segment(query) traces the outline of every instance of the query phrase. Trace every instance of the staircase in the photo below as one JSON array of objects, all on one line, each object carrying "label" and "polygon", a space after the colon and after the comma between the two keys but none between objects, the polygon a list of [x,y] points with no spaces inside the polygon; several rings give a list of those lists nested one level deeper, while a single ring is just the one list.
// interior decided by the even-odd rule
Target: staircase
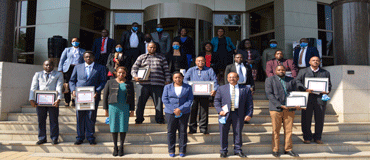
[{"label": "staircase", "polygon": [[[96,159],[113,158],[111,154],[113,150],[112,136],[109,130],[109,126],[103,122],[105,122],[104,110],[99,105],[96,127],[96,139],[98,144],[93,146],[86,143],[79,145],[74,145],[76,135],[76,112],[74,108],[61,106],[59,115],[60,141],[59,145],[52,145],[48,143],[38,146],[36,144],[38,132],[38,126],[36,109],[28,105],[24,105],[21,113],[8,113],[8,121],[0,121],[0,150],[5,151],[9,150],[33,152],[39,156],[67,158],[81,158]],[[370,123],[342,123],[338,122],[338,116],[334,113],[326,113],[323,137],[324,144],[320,145],[314,143],[308,144],[302,144],[301,119],[300,113],[298,110],[294,119],[293,138],[293,150],[304,158],[314,159],[331,158],[350,158],[357,159],[370,157]],[[148,100],[144,115],[145,120],[143,124],[135,125],[135,117],[130,117],[129,124],[129,131],[126,138],[125,147],[125,156],[119,158],[136,159],[162,159],[169,158],[167,150],[167,124],[156,124],[154,119],[155,109],[152,100]],[[273,158],[271,155],[271,139],[272,127],[268,109],[268,101],[265,96],[264,89],[264,83],[260,82],[256,84],[256,92],[254,96],[254,115],[250,123],[245,125],[243,131],[243,152],[247,154],[249,158],[263,159],[268,158]],[[214,107],[210,108],[209,123],[210,135],[205,135],[198,133],[192,135],[188,135],[187,157],[181,159],[219,159],[220,137],[217,113]],[[233,155],[233,145],[232,132],[230,132],[229,141],[229,155]],[[281,130],[281,153],[283,149],[283,130]],[[240,157],[234,156],[230,156],[231,159]],[[282,158],[292,158],[284,155]],[[48,137],[48,142],[51,142],[50,137]],[[311,129],[314,131],[314,124]]]}]

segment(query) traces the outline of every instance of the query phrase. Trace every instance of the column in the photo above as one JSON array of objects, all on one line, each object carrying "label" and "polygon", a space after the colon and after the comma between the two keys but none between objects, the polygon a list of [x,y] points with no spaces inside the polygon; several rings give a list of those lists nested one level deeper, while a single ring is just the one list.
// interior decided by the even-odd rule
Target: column
[{"label": "column", "polygon": [[16,15],[15,17],[16,2],[13,0],[0,0],[0,12],[1,10],[0,19],[0,61],[4,61],[11,62],[13,58],[13,47],[14,37],[15,19]]},{"label": "column", "polygon": [[369,26],[369,10],[370,0],[337,0],[331,4],[333,11],[334,23],[334,61],[335,65],[369,65],[370,59],[370,51],[369,43],[370,45]]}]

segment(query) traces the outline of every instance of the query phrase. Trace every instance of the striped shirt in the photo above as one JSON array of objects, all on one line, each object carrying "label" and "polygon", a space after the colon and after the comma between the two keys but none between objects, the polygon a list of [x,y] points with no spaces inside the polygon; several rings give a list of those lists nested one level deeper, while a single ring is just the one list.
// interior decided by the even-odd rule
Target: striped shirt
[{"label": "striped shirt", "polygon": [[145,85],[155,85],[164,86],[166,82],[170,82],[170,76],[168,64],[166,59],[164,56],[157,54],[151,55],[148,53],[139,56],[136,61],[132,67],[132,69],[131,73],[133,77],[138,77],[137,73],[139,68],[143,67],[147,67],[150,68],[149,80],[140,82],[140,84]]}]

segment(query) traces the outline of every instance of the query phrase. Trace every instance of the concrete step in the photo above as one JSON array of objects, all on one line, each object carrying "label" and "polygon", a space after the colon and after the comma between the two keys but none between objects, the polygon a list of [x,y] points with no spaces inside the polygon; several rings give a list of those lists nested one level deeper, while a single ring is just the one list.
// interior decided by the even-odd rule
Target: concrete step
[{"label": "concrete step", "polygon": [[[8,116],[8,120],[11,121],[19,121],[34,122],[38,122],[38,118],[36,113],[9,113]],[[254,115],[250,122],[253,123],[267,123],[271,122],[271,118],[270,115]],[[59,117],[59,122],[76,122],[76,114],[71,113],[73,114],[60,114]],[[325,117],[325,121],[328,122],[338,122],[338,115],[326,115]],[[219,118],[220,117],[216,114],[210,114],[208,118],[209,123],[217,123]],[[155,123],[155,115],[144,115],[144,122],[148,122]],[[105,122],[106,118],[107,117],[103,114],[98,114],[97,117],[97,122]],[[294,122],[298,123],[301,122],[301,115],[295,115]],[[128,122],[135,122],[136,117],[130,117]],[[212,110],[216,110],[213,107]]]},{"label": "concrete step", "polygon": [[[203,160],[209,160],[220,159],[220,155],[217,153],[212,154],[206,153],[208,154],[187,154],[186,157],[180,157],[178,156],[174,158],[171,157],[167,154],[126,154],[122,157],[119,157],[119,159],[131,159],[136,160],[134,159],[147,160],[174,160],[174,159],[178,160],[187,159],[192,160],[196,159]],[[331,153],[327,152],[315,153],[298,153],[301,159],[319,160],[326,159],[356,159],[356,160],[360,159],[364,160],[366,159],[370,159],[370,151],[362,151],[360,152],[356,151],[354,152],[341,152],[335,153],[331,152]],[[100,154],[90,153],[92,154],[80,153],[34,153],[30,155],[33,157],[55,158],[72,159],[109,159],[114,158],[110,153]],[[249,159],[277,159],[270,154],[260,154],[252,153],[247,155]],[[229,154],[227,160],[240,160],[239,156],[235,155]],[[283,154],[279,159],[296,159],[296,158]]]},{"label": "concrete step", "polygon": [[[322,138],[326,142],[353,141],[370,141],[370,132],[366,131],[339,131],[337,132],[324,132]],[[167,132],[149,132],[145,133],[139,132],[128,132],[126,138],[125,142],[132,143],[167,143]],[[38,141],[38,131],[5,131],[1,130],[0,133],[0,140],[9,141]],[[208,135],[203,135],[202,133],[188,134],[188,142],[209,143],[220,143],[220,132],[212,132]],[[243,132],[243,142],[253,142],[257,143],[264,142],[271,142],[272,135],[271,132]],[[59,142],[74,142],[76,139],[76,133],[68,132],[61,132],[59,138]],[[111,142],[113,141],[111,133],[104,133],[100,132],[95,134],[97,142]],[[302,143],[303,139],[303,135],[301,131],[294,130],[293,135],[293,143]],[[233,144],[233,135],[231,131],[229,134],[229,143]],[[280,141],[284,143],[284,134],[283,129],[281,132]],[[48,142],[51,142],[50,137],[48,137]]]},{"label": "concrete step", "polygon": [[[107,142],[99,143],[96,145],[91,145],[87,143],[80,145],[74,145],[73,142],[67,142],[56,145],[51,145],[51,143],[47,143],[39,146],[35,144],[35,141],[0,141],[0,149],[2,150],[23,151],[41,153],[73,153],[104,154],[113,152],[113,142]],[[370,151],[370,142],[366,141],[342,141],[340,142],[328,142],[320,145],[316,144],[306,144],[300,143],[294,144],[294,151],[297,153],[312,153],[327,152],[331,153],[344,152],[355,152]],[[168,145],[165,143],[125,143],[125,153],[130,154],[168,154]],[[192,142],[187,144],[187,154],[219,153],[220,147],[220,143],[208,143],[204,144],[202,143]],[[267,154],[271,153],[271,143],[269,142],[261,143],[245,142],[242,147],[243,152],[247,154]],[[233,153],[233,146],[229,144],[229,154]],[[179,152],[177,148],[175,152]],[[284,147],[281,144],[281,149]]]},{"label": "concrete step", "polygon": [[[324,125],[324,132],[351,131],[370,131],[370,122],[356,122],[350,123],[326,122]],[[7,121],[0,121],[0,130],[27,131],[38,131],[38,122],[29,122]],[[129,123],[129,132],[144,132],[142,133],[150,132],[167,132],[167,124],[145,123],[138,125],[133,123]],[[245,132],[272,132],[272,123],[256,123],[254,124],[245,124],[243,130]],[[59,128],[60,132],[76,132],[76,122],[59,122]],[[103,132],[110,132],[109,125],[107,124],[98,122],[95,127],[96,133]],[[208,132],[219,132],[219,123],[209,123],[208,128]],[[301,131],[301,123],[294,123],[293,131]],[[313,122],[312,127],[313,132],[315,124]],[[46,128],[49,130],[49,127]]]}]

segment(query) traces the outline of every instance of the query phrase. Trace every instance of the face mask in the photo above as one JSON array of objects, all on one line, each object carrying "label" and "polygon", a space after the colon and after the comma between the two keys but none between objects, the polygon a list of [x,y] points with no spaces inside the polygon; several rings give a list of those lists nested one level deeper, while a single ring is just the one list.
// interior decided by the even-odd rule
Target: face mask
[{"label": "face mask", "polygon": [[148,44],[151,40],[151,38],[145,38],[145,40]]},{"label": "face mask", "polygon": [[132,27],[132,30],[136,32],[138,29],[138,27]]},{"label": "face mask", "polygon": [[122,52],[123,49],[121,47],[117,47],[116,50],[118,52]]},{"label": "face mask", "polygon": [[173,45],[173,49],[177,50],[181,47],[179,45]]},{"label": "face mask", "polygon": [[77,47],[78,47],[80,43],[78,42],[72,42],[72,46]]},{"label": "face mask", "polygon": [[308,43],[306,43],[302,42],[301,44],[300,42],[300,46],[303,48],[308,46]]},{"label": "face mask", "polygon": [[157,32],[162,32],[163,30],[163,28],[156,28]]},{"label": "face mask", "polygon": [[277,46],[277,44],[271,43],[270,46],[272,48],[276,48]]}]

